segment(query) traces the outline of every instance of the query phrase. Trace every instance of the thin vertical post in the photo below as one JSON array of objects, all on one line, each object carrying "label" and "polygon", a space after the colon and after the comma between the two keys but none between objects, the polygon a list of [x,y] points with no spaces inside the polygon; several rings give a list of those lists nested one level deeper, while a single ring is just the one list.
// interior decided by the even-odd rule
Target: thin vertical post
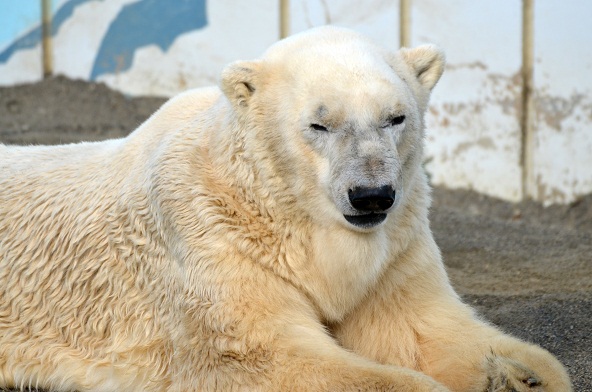
[{"label": "thin vertical post", "polygon": [[280,0],[280,39],[285,38],[290,35],[290,4],[289,0]]},{"label": "thin vertical post", "polygon": [[534,0],[523,0],[522,5],[522,67],[521,71],[523,84],[522,88],[521,107],[522,108],[520,121],[521,129],[521,151],[520,162],[522,173],[522,200],[530,196],[535,196],[530,188],[533,183],[533,156],[534,140],[532,119],[533,111],[534,73]]},{"label": "thin vertical post", "polygon": [[399,29],[400,47],[409,47],[411,44],[410,30],[411,26],[411,0],[400,0],[399,21]]},{"label": "thin vertical post", "polygon": [[52,27],[51,0],[41,0],[42,18],[42,52],[43,74],[44,78],[50,77],[53,73],[53,60],[52,37],[51,33]]}]

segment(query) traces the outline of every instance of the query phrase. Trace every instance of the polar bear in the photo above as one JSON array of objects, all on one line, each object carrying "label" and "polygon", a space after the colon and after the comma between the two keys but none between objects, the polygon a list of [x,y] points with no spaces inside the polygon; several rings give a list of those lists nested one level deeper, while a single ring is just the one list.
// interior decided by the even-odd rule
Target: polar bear
[{"label": "polar bear", "polygon": [[428,223],[429,187],[421,168],[424,120],[429,94],[444,70],[444,54],[430,45],[390,52],[353,31],[328,26],[296,35],[273,45],[260,60],[235,62],[222,71],[221,87],[190,91],[171,100],[125,139],[60,146],[0,147],[0,387],[38,387],[59,391],[475,391],[570,391],[570,381],[562,365],[547,351],[504,334],[477,317],[452,289]]}]

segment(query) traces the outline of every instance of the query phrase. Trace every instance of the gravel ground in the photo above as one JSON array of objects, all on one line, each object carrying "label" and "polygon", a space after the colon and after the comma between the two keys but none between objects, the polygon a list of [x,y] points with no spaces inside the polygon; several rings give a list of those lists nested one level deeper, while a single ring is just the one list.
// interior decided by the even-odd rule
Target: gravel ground
[{"label": "gravel ground", "polygon": [[[592,391],[592,214],[592,194],[568,206],[545,207],[530,201],[512,204],[466,191],[454,191],[436,188],[433,195],[432,227],[443,254],[453,284],[467,302],[475,306],[484,317],[507,332],[541,345],[557,355],[569,369],[576,391]],[[150,97],[128,98],[101,85],[57,77],[39,83],[0,89],[0,142],[7,144],[53,144],[95,140],[124,136],[136,127],[163,103],[165,99]]]}]

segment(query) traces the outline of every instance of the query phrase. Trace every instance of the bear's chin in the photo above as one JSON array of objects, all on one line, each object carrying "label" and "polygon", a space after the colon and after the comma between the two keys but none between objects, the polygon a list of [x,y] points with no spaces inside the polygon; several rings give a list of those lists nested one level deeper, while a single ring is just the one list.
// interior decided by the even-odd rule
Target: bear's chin
[{"label": "bear's chin", "polygon": [[379,225],[386,220],[387,214],[385,213],[369,213],[371,214],[357,215],[344,215],[344,217],[349,223],[358,228],[365,229],[370,229],[375,227]]}]

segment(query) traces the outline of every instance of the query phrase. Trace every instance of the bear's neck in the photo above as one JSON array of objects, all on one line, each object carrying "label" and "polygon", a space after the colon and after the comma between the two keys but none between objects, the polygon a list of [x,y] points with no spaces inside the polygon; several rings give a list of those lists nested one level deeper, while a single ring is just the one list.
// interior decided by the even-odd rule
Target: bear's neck
[{"label": "bear's neck", "polygon": [[216,180],[234,190],[239,198],[250,205],[250,209],[256,209],[258,214],[265,215],[276,222],[286,219],[292,220],[294,216],[303,216],[302,211],[294,211],[297,207],[294,194],[285,180],[285,169],[272,159],[275,154],[257,143],[256,136],[257,130],[247,122],[246,126],[232,117],[221,127],[220,133],[215,131],[210,137],[209,148],[209,157],[216,175]]}]

